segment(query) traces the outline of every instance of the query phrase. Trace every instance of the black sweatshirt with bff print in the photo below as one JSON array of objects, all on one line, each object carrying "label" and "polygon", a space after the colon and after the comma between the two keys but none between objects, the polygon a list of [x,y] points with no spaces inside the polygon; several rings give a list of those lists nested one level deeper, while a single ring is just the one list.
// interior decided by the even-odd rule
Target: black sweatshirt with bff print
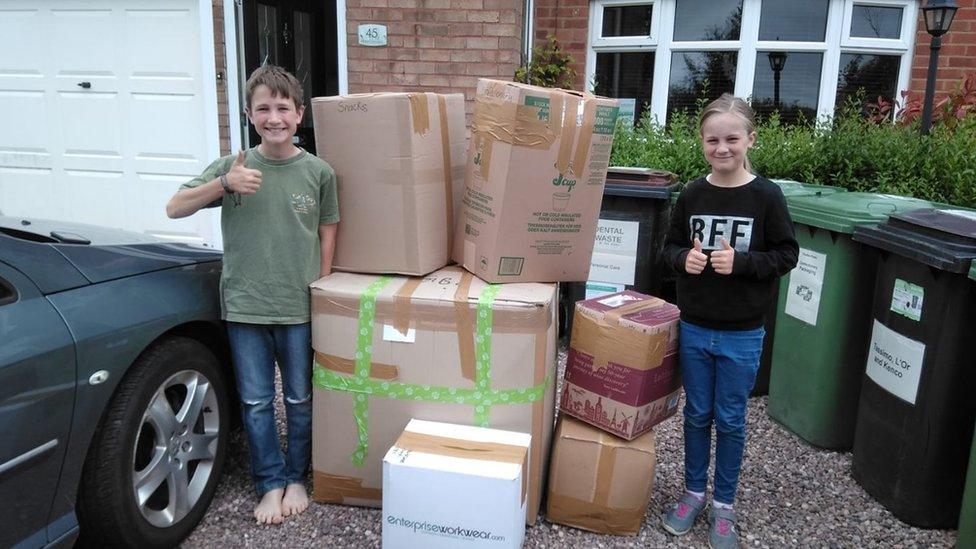
[{"label": "black sweatshirt with bff print", "polygon": [[[747,184],[730,188],[714,186],[704,178],[689,183],[681,193],[675,205],[664,249],[664,259],[677,272],[677,298],[682,320],[707,328],[723,330],[750,330],[762,326],[778,287],[778,280],[797,264],[798,246],[784,196],[778,185],[759,175]],[[685,261],[696,237],[700,240],[704,254],[723,249],[723,237],[735,251],[731,275],[717,274],[709,261],[702,273],[694,275],[685,271]]]}]

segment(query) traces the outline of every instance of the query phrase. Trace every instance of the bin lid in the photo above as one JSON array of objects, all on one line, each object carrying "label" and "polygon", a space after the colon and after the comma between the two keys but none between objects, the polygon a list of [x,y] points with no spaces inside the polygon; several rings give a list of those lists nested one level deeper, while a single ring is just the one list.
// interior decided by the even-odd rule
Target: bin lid
[{"label": "bin lid", "polygon": [[891,214],[923,208],[931,208],[943,205],[924,200],[901,196],[862,192],[839,192],[839,193],[792,197],[788,205],[794,222],[848,234],[852,234],[857,226],[882,222]]},{"label": "bin lid", "polygon": [[609,167],[607,171],[607,183],[619,185],[656,186],[664,186],[673,184],[677,179],[677,175],[668,171],[649,168],[637,167]]},{"label": "bin lid", "polygon": [[830,194],[840,192],[846,192],[846,190],[840,187],[833,186],[804,183],[792,180],[778,179],[770,180],[780,187],[785,197],[788,199],[794,196],[806,196],[822,194]]},{"label": "bin lid", "polygon": [[678,184],[663,186],[630,185],[626,184],[622,185],[608,182],[604,188],[604,196],[620,196],[653,199],[670,200],[672,192],[677,190]]},{"label": "bin lid", "polygon": [[961,209],[944,209],[924,208],[911,211],[896,213],[880,224],[859,227],[854,231],[853,239],[948,272],[967,274],[971,271],[972,259],[976,257],[976,211]]}]

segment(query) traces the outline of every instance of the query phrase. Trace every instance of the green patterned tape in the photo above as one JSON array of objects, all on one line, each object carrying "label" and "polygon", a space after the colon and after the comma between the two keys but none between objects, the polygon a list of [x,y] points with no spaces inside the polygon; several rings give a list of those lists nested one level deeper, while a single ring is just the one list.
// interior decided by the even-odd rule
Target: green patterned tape
[{"label": "green patterned tape", "polygon": [[357,424],[358,444],[350,459],[356,466],[363,466],[368,452],[368,396],[374,396],[398,399],[473,405],[475,411],[474,424],[487,428],[490,409],[493,405],[531,403],[542,399],[552,378],[551,372],[542,383],[528,388],[499,390],[490,387],[491,367],[492,305],[500,289],[500,285],[487,285],[478,297],[475,342],[476,375],[474,389],[401,383],[369,379],[372,356],[372,343],[376,295],[392,278],[384,275],[368,286],[360,299],[357,347],[355,358],[355,374],[351,377],[327,369],[316,362],[313,371],[313,383],[320,388],[354,394],[354,418]]}]

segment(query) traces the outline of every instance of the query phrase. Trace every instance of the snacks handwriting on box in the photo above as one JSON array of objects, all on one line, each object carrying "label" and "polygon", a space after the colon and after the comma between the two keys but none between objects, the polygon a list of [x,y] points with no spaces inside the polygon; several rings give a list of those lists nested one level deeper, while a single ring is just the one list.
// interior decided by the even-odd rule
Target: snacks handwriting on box
[{"label": "snacks handwriting on box", "polygon": [[317,501],[380,506],[383,456],[412,418],[532,433],[528,467],[528,500],[526,520],[535,523],[546,468],[555,404],[555,284],[521,284],[489,285],[458,267],[448,267],[422,278],[335,273],[312,284],[312,344],[316,354],[313,372],[313,441],[314,497]]},{"label": "snacks handwriting on box", "polygon": [[488,282],[536,282],[581,281],[587,280],[618,108],[616,100],[504,81],[480,79],[477,87],[462,206],[456,224],[453,259]]},{"label": "snacks handwriting on box", "polygon": [[455,211],[460,204],[465,156],[465,119],[463,94],[444,95],[429,93],[377,93],[313,98],[312,111],[318,155],[329,163],[336,172],[340,218],[333,268],[345,271],[423,275],[445,266],[450,260]]},{"label": "snacks handwriting on box", "polygon": [[477,547],[482,548],[520,548],[524,539],[527,490],[527,466],[530,434],[412,419],[386,455],[383,463],[382,546],[389,549]]},{"label": "snacks handwriting on box", "polygon": [[547,502],[547,520],[600,533],[618,535],[636,535],[641,527],[652,492],[655,467],[655,439],[653,430],[631,441],[626,441],[566,416],[560,416],[554,439]]},{"label": "snacks handwriting on box", "polygon": [[563,392],[560,407],[564,412],[626,439],[632,439],[675,413],[681,386],[677,363],[678,325],[680,313],[677,307],[660,299],[628,290],[576,303]]}]

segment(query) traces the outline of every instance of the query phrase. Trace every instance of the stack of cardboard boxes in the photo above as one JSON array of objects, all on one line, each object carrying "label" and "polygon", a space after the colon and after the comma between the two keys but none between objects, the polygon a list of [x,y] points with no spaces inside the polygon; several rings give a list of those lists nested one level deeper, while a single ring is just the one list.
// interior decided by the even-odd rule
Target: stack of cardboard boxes
[{"label": "stack of cardboard boxes", "polygon": [[555,439],[549,488],[547,517],[551,521],[599,532],[622,535],[636,535],[641,525],[651,494],[655,467],[653,426],[676,413],[681,386],[677,366],[677,353],[679,312],[677,307],[660,299],[629,291],[577,302],[560,405],[563,414]]},{"label": "stack of cardboard boxes", "polygon": [[556,282],[586,280],[618,108],[614,100],[508,82],[480,80],[465,166],[463,101],[460,95],[385,93],[312,99],[318,153],[337,171],[340,217],[334,266],[338,272],[312,284],[312,326],[315,355],[313,440],[314,498],[319,501],[379,506],[383,498],[383,459],[412,419],[503,429],[532,435],[525,465],[525,522],[536,522],[547,467],[555,404],[556,350]]}]

